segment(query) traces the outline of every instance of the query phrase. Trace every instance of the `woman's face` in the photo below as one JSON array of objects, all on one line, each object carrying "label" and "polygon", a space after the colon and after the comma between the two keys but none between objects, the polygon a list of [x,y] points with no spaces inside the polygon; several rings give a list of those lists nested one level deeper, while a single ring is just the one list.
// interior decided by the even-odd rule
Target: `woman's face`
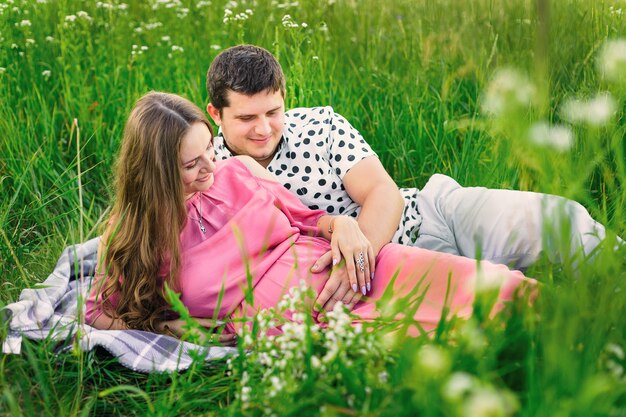
[{"label": "woman's face", "polygon": [[182,139],[180,151],[180,157],[181,175],[183,183],[185,195],[189,197],[195,193],[208,190],[213,183],[214,179],[213,172],[215,168],[214,156],[213,138],[207,126],[201,122],[196,122],[191,127],[187,133]]}]

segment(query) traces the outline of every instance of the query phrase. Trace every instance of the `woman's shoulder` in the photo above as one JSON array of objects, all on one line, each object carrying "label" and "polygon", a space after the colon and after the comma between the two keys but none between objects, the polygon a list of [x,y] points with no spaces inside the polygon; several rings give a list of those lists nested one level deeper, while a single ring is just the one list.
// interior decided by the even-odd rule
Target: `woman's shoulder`
[{"label": "woman's shoulder", "polygon": [[249,173],[255,177],[271,181],[276,181],[276,178],[268,171],[255,160],[251,157],[246,155],[239,155],[230,159],[235,159],[248,170]]},{"label": "woman's shoulder", "polygon": [[[212,187],[211,186],[213,195],[219,190],[224,190],[227,192],[231,192],[236,185],[236,189],[253,187],[251,188],[255,188],[257,183],[255,175],[251,171],[247,164],[248,162],[242,162],[243,157],[235,156],[222,161],[216,161],[216,168],[214,172],[215,181]],[[249,159],[253,161],[255,161],[251,158]]]},{"label": "woman's shoulder", "polygon": [[216,167],[215,172],[216,177],[220,176],[239,175],[250,175],[249,169],[239,159],[239,157],[235,156],[224,160],[215,162]]}]

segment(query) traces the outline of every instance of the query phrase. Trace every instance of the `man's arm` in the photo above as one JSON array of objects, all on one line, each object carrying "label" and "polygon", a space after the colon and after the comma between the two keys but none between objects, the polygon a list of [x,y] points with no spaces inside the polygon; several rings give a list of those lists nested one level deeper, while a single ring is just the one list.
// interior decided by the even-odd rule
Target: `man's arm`
[{"label": "man's arm", "polygon": [[377,157],[370,156],[355,164],[343,178],[344,187],[352,199],[362,207],[357,221],[363,233],[370,241],[376,255],[385,244],[389,243],[397,228],[401,218],[404,207],[404,201],[396,184],[385,170]]}]

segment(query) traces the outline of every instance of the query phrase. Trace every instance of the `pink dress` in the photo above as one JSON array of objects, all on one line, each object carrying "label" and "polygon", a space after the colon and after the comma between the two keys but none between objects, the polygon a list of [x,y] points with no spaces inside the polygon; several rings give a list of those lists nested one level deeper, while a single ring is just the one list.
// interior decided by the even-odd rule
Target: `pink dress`
[{"label": "pink dress", "polygon": [[[316,260],[330,249],[330,243],[318,235],[317,220],[326,213],[309,209],[280,184],[254,177],[243,163],[234,158],[217,163],[214,183],[207,192],[198,193],[187,201],[189,219],[181,234],[181,257],[180,284],[181,298],[192,316],[223,319],[249,317],[260,309],[276,306],[283,295],[304,279],[317,294],[321,291],[328,277],[329,270],[314,274],[309,271]],[[413,316],[425,330],[431,330],[438,324],[445,302],[451,313],[465,318],[471,314],[474,295],[473,285],[478,262],[467,258],[389,243],[380,252],[376,261],[376,271],[371,291],[366,298],[357,303],[352,311],[364,321],[370,321],[378,316],[375,304],[395,275],[394,294],[400,297],[409,293],[419,284],[426,296]],[[482,273],[498,286],[500,300],[510,299],[518,285],[529,280],[517,271],[511,271],[505,266],[480,262]],[[95,291],[87,301],[87,321],[91,321],[95,308]],[[202,219],[207,233],[202,233],[199,223],[200,199],[202,199]],[[229,323],[226,329],[233,331],[240,325]],[[251,286],[253,290],[246,302],[246,290]]]}]

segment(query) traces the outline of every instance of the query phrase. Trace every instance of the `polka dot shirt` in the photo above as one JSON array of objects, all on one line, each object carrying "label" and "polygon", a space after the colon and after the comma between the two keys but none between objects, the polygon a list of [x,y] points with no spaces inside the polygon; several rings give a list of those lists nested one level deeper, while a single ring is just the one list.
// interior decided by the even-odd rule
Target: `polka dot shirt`
[{"label": "polka dot shirt", "polygon": [[[364,158],[376,155],[357,130],[343,117],[333,111],[332,107],[296,108],[285,113],[285,128],[276,153],[267,167],[285,187],[298,196],[303,203],[312,209],[321,209],[332,215],[347,215],[357,218],[361,207],[351,199],[344,187],[342,179],[350,169]],[[410,244],[417,236],[421,218],[417,212],[416,199],[417,189],[400,189],[405,201],[403,219],[392,241],[403,244]],[[221,131],[215,139],[216,160],[228,159],[233,154],[225,146]]]}]

